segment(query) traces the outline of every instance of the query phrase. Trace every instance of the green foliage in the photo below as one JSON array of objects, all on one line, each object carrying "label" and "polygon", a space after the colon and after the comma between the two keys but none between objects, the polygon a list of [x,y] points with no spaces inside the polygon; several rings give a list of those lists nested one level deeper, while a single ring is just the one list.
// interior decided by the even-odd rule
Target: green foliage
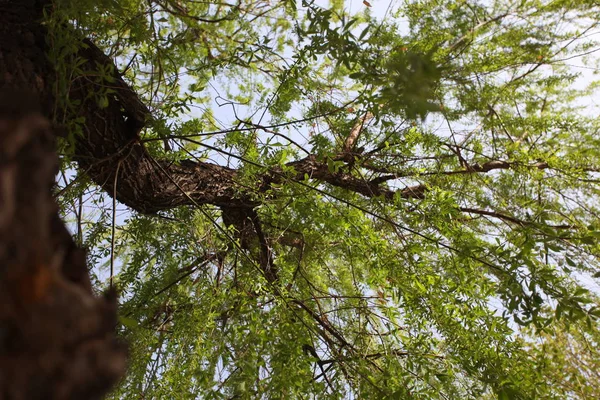
[{"label": "green foliage", "polygon": [[[114,249],[120,268],[115,281],[122,293],[121,332],[131,345],[130,374],[114,392],[114,398],[171,398],[468,399],[593,398],[599,391],[593,380],[598,368],[600,238],[600,148],[598,110],[588,104],[595,85],[581,80],[582,55],[593,57],[600,10],[594,1],[424,1],[396,2],[384,15],[373,16],[380,3],[351,16],[337,0],[328,9],[313,2],[244,0],[230,3],[125,0],[75,2],[60,0],[49,22],[57,74],[57,93],[66,93],[79,61],[64,62],[76,52],[76,36],[89,36],[108,53],[155,116],[142,134],[151,155],[180,163],[202,160],[238,168],[235,190],[251,199],[278,269],[278,281],[270,281],[257,263],[257,250],[245,249],[216,206],[182,207],[155,215],[118,214]],[[80,177],[60,192],[60,201],[92,255],[98,287],[106,286],[112,211],[96,188]],[[292,163],[310,154],[322,167],[302,176]],[[76,34],[61,36],[65,20],[74,23]],[[63,121],[72,136],[84,121]],[[74,150],[66,140],[64,171]],[[167,137],[175,147],[168,153],[158,143]],[[354,129],[358,133],[349,151],[343,147]],[[91,93],[100,104],[112,93]],[[418,197],[405,189],[418,187],[425,194]]]}]

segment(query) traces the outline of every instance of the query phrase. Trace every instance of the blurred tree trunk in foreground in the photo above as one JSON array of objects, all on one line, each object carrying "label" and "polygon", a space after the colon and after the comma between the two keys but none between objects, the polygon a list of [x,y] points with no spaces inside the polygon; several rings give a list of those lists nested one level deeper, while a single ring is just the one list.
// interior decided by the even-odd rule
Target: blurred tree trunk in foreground
[{"label": "blurred tree trunk in foreground", "polygon": [[115,295],[96,297],[90,286],[84,251],[76,246],[58,215],[58,208],[50,192],[59,164],[55,152],[55,133],[47,118],[52,102],[50,92],[52,73],[46,58],[43,28],[40,24],[42,2],[0,0],[0,399],[100,399],[124,373],[126,365],[126,349],[115,337],[116,313]]}]

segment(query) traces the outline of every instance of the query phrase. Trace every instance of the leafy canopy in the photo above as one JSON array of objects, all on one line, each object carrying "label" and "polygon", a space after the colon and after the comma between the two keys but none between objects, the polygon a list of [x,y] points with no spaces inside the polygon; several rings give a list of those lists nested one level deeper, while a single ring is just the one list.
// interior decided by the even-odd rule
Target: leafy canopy
[{"label": "leafy canopy", "polygon": [[[61,200],[82,244],[89,248],[98,287],[108,286],[110,254],[118,258],[113,282],[122,291],[122,332],[132,346],[129,374],[114,394],[114,398],[358,398],[362,399],[441,398],[583,398],[600,390],[591,377],[598,364],[598,316],[600,161],[599,120],[591,99],[595,87],[590,77],[597,69],[598,4],[588,0],[433,0],[380,2],[341,2],[239,0],[235,2],[157,0],[58,1],[48,24],[54,32],[52,56],[59,72],[58,93],[69,85],[79,66],[61,55],[76,51],[76,35],[87,36],[108,54],[153,114],[140,138],[152,155],[175,163],[208,162],[238,169],[232,184],[240,197],[251,199],[264,239],[243,244],[243,233],[217,205],[185,206],[148,215],[113,208],[105,193],[72,170],[73,142],[83,121],[73,121],[70,137],[64,143],[64,179]],[[270,253],[277,277],[270,276],[259,258],[264,250]],[[297,161],[309,158],[320,167],[299,175]],[[111,91],[95,93],[100,105]],[[574,364],[580,355],[586,364]]]}]

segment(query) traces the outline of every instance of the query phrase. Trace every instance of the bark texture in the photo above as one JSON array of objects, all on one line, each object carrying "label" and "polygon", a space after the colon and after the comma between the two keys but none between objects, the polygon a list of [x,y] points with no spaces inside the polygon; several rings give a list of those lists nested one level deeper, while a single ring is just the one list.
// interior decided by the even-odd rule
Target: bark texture
[{"label": "bark texture", "polygon": [[53,103],[51,91],[53,74],[45,53],[45,33],[40,21],[45,2],[30,0],[9,1],[0,0],[0,399],[100,399],[124,373],[126,365],[126,349],[116,338],[116,299],[113,293],[100,298],[93,294],[87,270],[85,252],[76,246],[58,215],[58,208],[50,192],[59,165],[55,151],[55,133],[48,119]]}]

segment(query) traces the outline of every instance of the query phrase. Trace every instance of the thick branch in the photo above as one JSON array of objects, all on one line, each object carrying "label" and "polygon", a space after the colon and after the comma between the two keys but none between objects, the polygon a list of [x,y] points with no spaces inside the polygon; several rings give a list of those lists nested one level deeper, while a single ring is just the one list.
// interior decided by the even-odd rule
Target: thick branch
[{"label": "thick branch", "polygon": [[[102,108],[86,94],[99,90],[103,83],[87,79],[78,79],[71,94],[72,98],[80,100],[83,106],[81,111],[85,117],[84,135],[77,138],[75,158],[92,179],[111,194],[116,172],[118,172],[116,198],[138,212],[151,213],[184,205],[196,205],[211,204],[221,207],[239,208],[256,206],[256,202],[242,192],[236,183],[237,173],[235,169],[204,162],[187,161],[176,163],[154,159],[140,142],[139,131],[148,119],[147,110],[138,99],[132,98],[132,91],[116,72],[111,77],[117,82],[109,84],[118,94],[110,99],[108,106]],[[302,181],[305,176],[370,197],[375,196],[393,197],[395,192],[347,173],[329,171],[326,163],[318,160],[316,156],[310,155],[305,158],[288,164],[296,170],[296,175],[283,175],[282,171],[273,170],[266,174],[262,181],[267,183],[256,190],[266,189],[269,183],[286,179]],[[89,60],[86,67],[90,76],[96,75],[97,65],[115,70],[111,60],[90,42],[86,41],[80,55]],[[419,186],[400,191],[400,196],[407,198],[421,198],[424,192]]]}]

